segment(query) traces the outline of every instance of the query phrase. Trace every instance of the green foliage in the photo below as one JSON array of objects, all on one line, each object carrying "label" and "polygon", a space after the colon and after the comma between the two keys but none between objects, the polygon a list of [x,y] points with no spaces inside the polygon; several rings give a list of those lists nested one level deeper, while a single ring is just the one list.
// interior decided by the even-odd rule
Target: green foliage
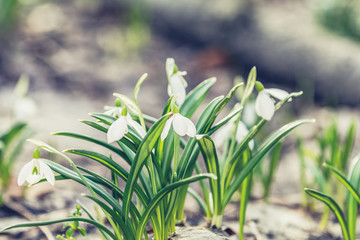
[{"label": "green foliage", "polygon": [[[332,166],[342,172],[347,172],[352,148],[354,143],[355,135],[355,124],[353,121],[349,126],[346,135],[344,139],[341,138],[339,132],[341,131],[335,121],[329,126],[325,127],[321,132],[316,133],[315,138],[319,149],[306,149],[300,137],[297,142],[301,168],[300,169],[301,186],[304,188],[307,186],[311,186],[311,188],[315,188],[324,193],[333,197],[342,206],[346,200],[346,194],[341,185],[331,173],[330,168],[324,168],[321,166],[325,163]],[[324,208],[321,226],[323,229],[326,225],[329,213],[328,208]],[[313,208],[313,202],[304,197],[303,202],[304,206],[311,208]],[[310,174],[311,178],[310,181],[306,178],[306,171]]]},{"label": "green foliage", "polygon": [[[41,149],[61,157],[69,162],[70,168],[46,159],[40,160],[55,172],[57,181],[71,180],[85,186],[89,192],[83,195],[95,204],[106,220],[96,218],[81,203],[72,217],[56,220],[19,224],[5,228],[1,232],[13,228],[47,225],[60,222],[68,222],[66,233],[58,238],[65,239],[74,239],[73,235],[75,231],[86,233],[79,226],[80,222],[90,223],[96,227],[105,239],[120,239],[135,240],[148,239],[146,225],[151,225],[155,239],[164,240],[175,231],[175,223],[183,220],[185,201],[190,183],[200,182],[205,196],[204,201],[192,190],[192,195],[200,202],[213,226],[220,227],[224,210],[234,193],[240,189],[242,194],[240,212],[241,217],[240,224],[244,223],[247,202],[249,198],[253,170],[270,150],[279,144],[282,139],[294,129],[303,124],[313,122],[312,120],[299,120],[286,124],[272,134],[256,149],[250,149],[249,144],[267,121],[261,118],[240,141],[236,135],[243,107],[252,94],[256,79],[256,71],[254,67],[250,72],[239,107],[219,121],[218,116],[225,110],[243,83],[236,84],[226,96],[218,96],[208,103],[203,110],[198,110],[203,106],[208,92],[215,82],[214,78],[205,80],[188,93],[182,101],[177,101],[178,96],[172,94],[163,108],[162,115],[158,118],[143,114],[138,104],[138,92],[147,75],[141,77],[135,87],[132,99],[122,94],[114,93],[116,98],[115,107],[109,108],[107,112],[90,114],[91,120],[80,121],[100,134],[95,137],[71,132],[58,132],[53,135],[75,138],[88,143],[89,147],[83,149],[73,148],[60,151],[41,141],[33,139],[28,140]],[[173,59],[168,59],[166,65],[169,85],[175,93],[184,93],[187,85],[184,78],[185,72],[180,72]],[[234,125],[236,129],[227,136],[224,152],[220,155],[211,136],[229,123]],[[81,165],[73,161],[67,154],[70,154],[87,159],[103,166],[111,173],[108,178]],[[275,112],[292,98],[302,95],[302,92],[288,94],[274,106]],[[207,169],[203,173],[199,166],[200,151]],[[272,169],[265,178],[271,179],[277,163],[272,163]],[[199,116],[194,125],[189,118],[194,115]],[[209,179],[210,193],[205,188]],[[94,145],[103,150],[94,152]],[[81,216],[80,210],[86,213],[87,217]],[[269,94],[270,104],[274,103]],[[103,141],[106,136],[108,141]],[[126,166],[121,164],[121,159]]]},{"label": "green foliage", "polygon": [[13,166],[17,158],[21,152],[22,147],[26,139],[31,135],[32,131],[28,128],[26,123],[16,123],[11,127],[4,133],[0,135],[0,207],[2,204],[2,196],[9,184],[12,172]]},{"label": "green foliage", "polygon": [[[68,223],[64,224],[64,227],[66,230],[65,234],[59,235],[56,237],[62,240],[77,240],[77,239],[73,237],[74,233],[77,231],[79,232],[81,236],[86,236],[87,233],[85,229],[79,226],[79,221],[73,221],[72,223]],[[82,213],[81,212],[81,207],[78,205],[77,204],[75,212],[73,213],[71,217],[81,217]]]},{"label": "green foliage", "polygon": [[356,156],[354,160],[354,164],[350,170],[349,179],[346,178],[339,170],[332,166],[324,162],[324,167],[329,170],[329,172],[333,174],[341,184],[345,187],[348,192],[347,197],[347,204],[346,208],[347,212],[347,218],[346,220],[344,212],[341,208],[342,204],[337,203],[332,197],[321,192],[307,188],[305,188],[305,192],[316,199],[320,200],[325,204],[332,210],[340,224],[344,240],[356,240],[356,225],[357,219],[358,209],[360,202],[359,188],[360,186],[360,156]]},{"label": "green foliage", "polygon": [[353,0],[344,1],[340,0],[334,0],[332,1],[319,1],[319,7],[316,13],[316,16],[321,25],[322,25],[327,29],[337,34],[345,37],[350,39],[354,41],[360,41],[360,28],[359,19],[358,2]]}]

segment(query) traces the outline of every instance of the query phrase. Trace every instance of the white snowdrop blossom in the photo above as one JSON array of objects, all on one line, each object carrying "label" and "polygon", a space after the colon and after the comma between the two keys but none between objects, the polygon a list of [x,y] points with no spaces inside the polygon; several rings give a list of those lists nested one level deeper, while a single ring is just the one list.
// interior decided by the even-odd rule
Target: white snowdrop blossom
[{"label": "white snowdrop blossom", "polygon": [[120,107],[115,107],[117,106],[113,107],[105,106],[105,110],[106,110],[104,113],[104,114],[115,117],[118,116],[120,116],[122,111],[122,108]]},{"label": "white snowdrop blossom", "polygon": [[[231,120],[223,126],[217,131],[216,132],[213,138],[215,145],[219,147],[223,145],[228,137],[229,137],[235,127],[235,119]],[[235,137],[236,142],[240,143],[247,135],[249,131],[245,125],[242,121],[239,121]],[[250,140],[249,145],[250,149],[254,149],[254,140]]]},{"label": "white snowdrop blossom", "polygon": [[258,115],[268,121],[273,117],[275,110],[275,100],[272,98],[280,99],[278,100],[283,100],[287,97],[288,97],[289,93],[283,90],[274,88],[270,88],[268,89],[264,89],[260,91],[259,91],[255,104],[255,108],[257,115]]},{"label": "white snowdrop blossom", "polygon": [[183,76],[184,76],[188,73],[185,71],[178,71],[170,76],[168,88],[168,93],[170,97],[177,94],[178,96],[176,100],[176,103],[180,106],[181,106],[185,99],[186,95],[186,87],[188,86],[186,81]]},{"label": "white snowdrop blossom", "polygon": [[161,140],[163,141],[167,136],[171,127],[172,125],[174,132],[181,136],[187,135],[190,137],[194,137],[196,134],[196,130],[195,126],[190,119],[189,119],[185,117],[179,113],[175,113],[166,121],[165,125],[161,134]]},{"label": "white snowdrop blossom", "polygon": [[12,110],[13,114],[14,117],[16,121],[24,121],[29,119],[30,118],[35,116],[37,111],[37,107],[34,101],[31,99],[27,97],[21,97],[23,98],[19,98],[14,101]]},{"label": "white snowdrop blossom", "polygon": [[39,158],[35,158],[23,166],[19,173],[18,178],[18,184],[19,186],[24,185],[25,181],[29,183],[30,185],[38,182],[45,177],[48,182],[52,185],[54,185],[55,181],[54,173],[51,169],[44,161]]},{"label": "white snowdrop blossom", "polygon": [[143,139],[145,137],[146,133],[143,127],[130,116],[130,114],[125,115],[120,115],[119,119],[118,119],[112,123],[107,132],[107,141],[108,143],[112,143],[119,140],[124,137],[125,134],[128,133],[128,126],[132,127]]},{"label": "white snowdrop blossom", "polygon": [[110,116],[116,117],[120,116],[123,110],[123,108],[121,106],[122,104],[120,99],[118,97],[115,101],[115,103],[113,107],[107,106],[104,107],[104,109],[107,110],[103,113]]}]

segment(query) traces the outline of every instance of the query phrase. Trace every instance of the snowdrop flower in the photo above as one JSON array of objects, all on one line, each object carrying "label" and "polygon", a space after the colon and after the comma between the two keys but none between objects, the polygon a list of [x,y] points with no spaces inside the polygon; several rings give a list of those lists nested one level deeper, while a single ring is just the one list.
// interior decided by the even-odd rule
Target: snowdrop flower
[{"label": "snowdrop flower", "polygon": [[[219,147],[223,145],[228,137],[232,134],[233,130],[235,127],[235,119],[232,119],[218,130],[215,134],[213,138],[215,145]],[[245,125],[242,121],[239,121],[235,137],[236,142],[239,143],[246,137],[249,131]],[[254,149],[254,140],[250,140],[249,145],[250,149]]]},{"label": "snowdrop flower", "polygon": [[125,134],[128,133],[128,126],[132,127],[143,139],[145,137],[146,133],[144,129],[139,123],[132,119],[132,117],[127,112],[126,108],[124,108],[119,118],[115,121],[112,124],[109,128],[107,132],[107,141],[108,143],[112,143],[119,140],[124,137]]},{"label": "snowdrop flower", "polygon": [[184,76],[188,73],[185,71],[181,71],[175,70],[174,72],[174,69],[178,69],[177,68],[173,59],[168,59],[166,64],[167,66],[167,71],[169,83],[168,88],[168,93],[170,97],[173,95],[177,94],[178,98],[176,99],[176,103],[180,106],[181,106],[185,99],[186,95],[186,87],[188,86],[186,81],[183,76]]},{"label": "snowdrop flower", "polygon": [[117,98],[115,101],[115,106],[113,107],[105,106],[105,110],[107,110],[103,113],[110,116],[116,117],[120,116],[122,111],[121,103],[120,99]]},{"label": "snowdrop flower", "polygon": [[51,169],[44,161],[39,158],[40,154],[39,150],[37,148],[34,152],[34,155],[32,160],[23,166],[19,173],[18,178],[18,184],[19,186],[24,185],[25,181],[29,183],[30,185],[38,182],[45,177],[48,182],[52,185],[54,185],[55,181],[54,173]]},{"label": "snowdrop flower", "polygon": [[258,115],[268,121],[273,117],[275,110],[275,102],[273,98],[279,99],[280,100],[284,100],[289,94],[289,93],[285,91],[280,89],[274,88],[265,89],[261,83],[260,82],[256,82],[256,87],[259,92],[255,103],[255,108],[257,115]]},{"label": "snowdrop flower", "polygon": [[36,115],[37,109],[37,107],[34,101],[31,99],[27,97],[21,97],[23,98],[19,98],[14,101],[12,111],[14,117],[16,121],[24,121]]},{"label": "snowdrop flower", "polygon": [[161,135],[161,141],[163,141],[167,136],[171,127],[172,125],[174,132],[181,136],[187,135],[190,137],[194,137],[196,134],[196,130],[195,126],[191,121],[191,120],[185,117],[179,113],[174,113],[166,122],[162,132]]}]

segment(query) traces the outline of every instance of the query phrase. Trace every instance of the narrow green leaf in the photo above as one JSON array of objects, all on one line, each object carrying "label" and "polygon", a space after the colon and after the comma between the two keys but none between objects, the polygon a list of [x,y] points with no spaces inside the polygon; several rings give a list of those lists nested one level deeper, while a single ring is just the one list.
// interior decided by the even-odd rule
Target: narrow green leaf
[{"label": "narrow green leaf", "polygon": [[5,133],[0,136],[0,141],[1,141],[6,145],[10,142],[27,126],[26,123],[18,123],[13,126]]},{"label": "narrow green leaf", "polygon": [[126,220],[128,218],[129,206],[137,179],[139,175],[143,165],[148,157],[151,153],[155,145],[159,138],[166,121],[169,119],[170,115],[168,114],[162,117],[150,128],[140,146],[135,156],[134,161],[131,168],[127,184],[126,185],[124,193],[123,206],[123,216]]},{"label": "narrow green leaf", "polygon": [[[252,170],[260,161],[264,156],[267,152],[271,150],[273,146],[294,129],[299,126],[306,123],[313,123],[314,120],[305,119],[303,120],[298,120],[290,123],[284,126],[271,135],[259,149],[241,171],[239,175],[235,178],[233,182],[224,195],[223,206],[226,206],[229,201],[231,197],[236,191],[239,187],[241,183]],[[236,158],[239,156],[233,156]],[[231,160],[232,163],[235,160]]]},{"label": "narrow green leaf", "polygon": [[113,95],[118,98],[119,98],[122,103],[127,107],[127,109],[133,113],[137,114],[141,114],[141,111],[134,101],[125,95],[117,93],[114,93]]},{"label": "narrow green leaf", "polygon": [[232,118],[240,113],[241,110],[242,112],[243,107],[241,107],[237,109],[229,114],[224,118],[220,121],[214,126],[209,130],[207,134],[210,135],[217,131],[220,128],[230,121]]},{"label": "narrow green leaf", "polygon": [[[221,178],[220,175],[220,171],[218,158],[216,152],[216,148],[211,138],[207,135],[197,135],[196,137],[201,151],[204,159],[206,168],[208,173],[214,174],[218,179],[210,179],[210,188],[212,193],[213,203],[213,215],[216,216],[221,215],[222,211],[222,206],[221,202],[222,196],[220,182]],[[220,225],[216,227],[221,227]]]},{"label": "narrow green leaf", "polygon": [[170,112],[171,112],[172,107],[175,105],[176,97],[175,95],[172,95],[168,100],[163,110],[162,115],[164,115]]},{"label": "narrow green leaf", "polygon": [[53,135],[66,136],[76,138],[90,142],[104,147],[116,153],[120,156],[130,165],[132,164],[131,160],[129,159],[128,158],[126,154],[118,148],[117,148],[112,145],[100,140],[85,135],[69,132],[56,132],[58,133],[53,133]]},{"label": "narrow green leaf", "polygon": [[136,240],[141,240],[142,238],[142,234],[143,234],[148,221],[151,215],[161,201],[165,197],[175,189],[180,187],[205,178],[215,178],[216,180],[216,176],[212,174],[200,174],[184,179],[180,180],[169,185],[161,189],[154,197],[151,201],[148,206],[145,210],[140,220],[136,235]]},{"label": "narrow green leaf", "polygon": [[257,74],[255,65],[250,71],[248,76],[246,86],[241,102],[242,105],[244,105],[246,101],[249,97],[253,91],[255,85]]},{"label": "narrow green leaf", "polygon": [[332,210],[340,224],[344,240],[351,240],[347,227],[347,224],[343,213],[338,204],[329,196],[315,190],[311,189],[305,188],[305,192],[316,199],[320,200],[321,201],[325,204]]},{"label": "narrow green leaf", "polygon": [[343,150],[341,154],[341,162],[342,164],[341,169],[344,170],[346,169],[348,162],[350,158],[351,151],[353,147],[355,136],[355,122],[353,121],[350,126],[348,130],[348,131],[345,143],[343,147]]},{"label": "narrow green leaf", "polygon": [[126,225],[122,218],[115,212],[104,202],[99,199],[97,199],[87,194],[82,194],[82,196],[90,199],[93,201],[103,209],[103,211],[106,211],[112,218],[118,222],[118,226],[121,230],[121,232],[125,235],[126,239],[131,239],[134,237],[135,229],[132,228],[128,228],[132,225]]},{"label": "narrow green leaf", "polygon": [[65,218],[56,220],[46,221],[37,222],[23,223],[17,224],[4,228],[0,230],[0,233],[11,229],[25,227],[30,227],[43,226],[64,222],[71,222],[76,221],[89,223],[93,225],[97,228],[100,229],[110,236],[113,240],[118,240],[118,238],[107,228],[103,225],[96,221],[94,221],[90,219],[78,217],[68,217],[70,218]]},{"label": "narrow green leaf", "polygon": [[267,200],[269,196],[270,192],[270,188],[271,184],[273,181],[273,177],[279,161],[283,143],[282,141],[279,141],[274,147],[272,151],[270,162],[270,165],[267,176],[266,175],[264,183],[265,185],[264,198]]},{"label": "narrow green leaf", "polygon": [[350,193],[355,199],[358,203],[359,205],[360,203],[360,196],[357,191],[352,185],[346,178],[345,176],[332,166],[326,163],[324,163],[323,166],[328,169],[333,173],[336,177],[347,189]]},{"label": "narrow green leaf", "polygon": [[138,94],[138,93],[142,84],[147,77],[149,75],[146,73],[144,73],[140,78],[137,83],[134,89],[134,98],[135,104],[138,104],[138,98],[137,100]]},{"label": "narrow green leaf", "polygon": [[216,78],[210,78],[202,82],[190,92],[187,95],[183,103],[180,108],[180,113],[188,118],[190,118],[201,104],[204,100],[208,92],[212,85],[216,82]]},{"label": "narrow green leaf", "polygon": [[[359,205],[355,198],[351,195],[348,195],[347,200],[347,210],[348,226],[349,232],[351,239],[355,239],[356,235],[356,225],[358,214],[358,207]],[[349,183],[353,186],[357,193],[358,193],[360,186],[360,155],[358,155],[353,159],[354,165],[351,167],[350,172],[348,179],[349,179]]]},{"label": "narrow green leaf", "polygon": [[[240,197],[239,218],[239,240],[243,240],[244,238],[244,230],[246,213],[247,205],[250,195],[252,184],[253,173],[251,172],[244,180],[241,184],[240,189],[241,193]],[[244,165],[248,162],[251,157],[251,152],[248,147],[248,149],[244,152],[242,161],[242,165]]]}]

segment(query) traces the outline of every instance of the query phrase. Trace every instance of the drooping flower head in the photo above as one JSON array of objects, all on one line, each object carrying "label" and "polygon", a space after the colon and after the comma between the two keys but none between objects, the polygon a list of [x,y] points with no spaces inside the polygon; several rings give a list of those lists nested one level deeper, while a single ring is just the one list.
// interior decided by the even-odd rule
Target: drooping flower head
[{"label": "drooping flower head", "polygon": [[128,134],[128,126],[132,127],[143,139],[145,137],[146,133],[144,129],[139,123],[132,119],[131,115],[127,112],[127,108],[125,107],[121,110],[121,114],[117,120],[112,123],[107,132],[107,141],[108,143],[112,143],[119,140],[124,137],[127,132]]},{"label": "drooping flower head", "polygon": [[[217,131],[215,133],[213,139],[216,146],[218,147],[222,146],[230,135],[232,134],[236,127],[235,124],[236,123],[235,118],[233,118],[223,126]],[[242,121],[238,121],[237,126],[237,130],[235,136],[235,140],[238,144],[239,143],[246,137],[249,132],[249,131],[246,126]],[[250,149],[254,149],[254,140],[251,140],[248,145],[249,145]]]},{"label": "drooping flower head", "polygon": [[185,71],[179,71],[175,63],[174,59],[170,58],[168,58],[166,62],[166,68],[168,79],[169,84],[168,85],[168,93],[170,97],[173,95],[177,94],[178,96],[176,100],[176,103],[180,106],[181,106],[185,99],[186,95],[186,87],[188,86],[186,81],[183,76],[184,76],[188,73]]},{"label": "drooping flower head", "polygon": [[[256,114],[268,121],[273,117],[275,110],[275,102],[274,98],[281,100],[283,100],[287,97],[288,97],[289,93],[285,91],[280,89],[274,88],[265,89],[264,87],[261,83],[257,81],[255,85],[255,86],[258,91],[258,95],[256,99],[255,106]],[[289,101],[291,100],[290,98]]]},{"label": "drooping flower head", "polygon": [[26,75],[22,75],[18,81],[18,82],[15,87],[14,91],[14,95],[12,101],[12,116],[14,117],[15,121],[26,121],[30,118],[34,117],[36,115],[37,111],[37,107],[36,103],[32,99],[27,96],[28,95],[29,85],[29,79]]},{"label": "drooping flower head", "polygon": [[103,113],[114,117],[119,117],[121,114],[123,108],[120,106],[122,105],[120,99],[118,98],[116,98],[115,102],[113,107],[105,106],[105,110],[107,110]]},{"label": "drooping flower head", "polygon": [[182,115],[178,112],[174,111],[177,113],[173,113],[171,117],[167,120],[164,126],[163,130],[161,134],[161,141],[163,141],[167,136],[171,127],[172,127],[176,134],[180,135],[178,136],[183,136],[187,135],[190,137],[194,137],[196,134],[196,130],[195,126],[190,119],[187,118]]},{"label": "drooping flower head", "polygon": [[27,182],[31,185],[36,183],[38,182],[45,177],[48,182],[52,185],[54,185],[55,181],[54,173],[51,169],[43,160],[39,158],[40,156],[40,152],[37,147],[33,155],[33,159],[29,162],[23,166],[19,173],[18,178],[18,185],[20,186]]}]

